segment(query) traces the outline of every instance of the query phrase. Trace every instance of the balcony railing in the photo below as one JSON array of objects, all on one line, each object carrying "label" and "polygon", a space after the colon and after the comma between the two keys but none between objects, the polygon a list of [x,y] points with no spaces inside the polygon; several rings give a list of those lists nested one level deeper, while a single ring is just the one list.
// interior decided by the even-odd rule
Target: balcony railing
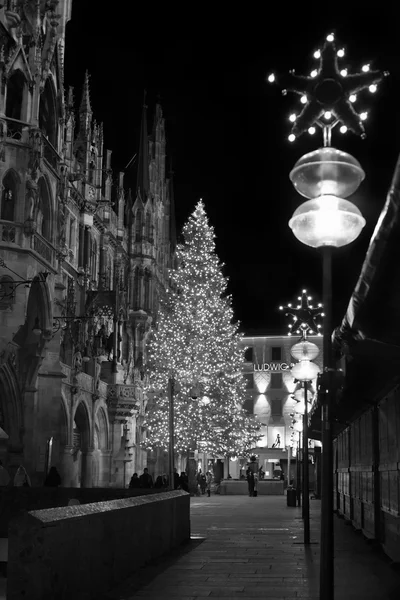
[{"label": "balcony railing", "polygon": [[55,251],[49,242],[39,235],[36,232],[33,236],[33,248],[41,257],[45,259],[48,263],[53,264],[54,260]]},{"label": "balcony railing", "polygon": [[29,124],[22,121],[6,117],[5,119],[6,127],[6,136],[7,140],[13,140],[21,142],[25,141],[23,133],[25,128],[27,132],[28,130]]}]

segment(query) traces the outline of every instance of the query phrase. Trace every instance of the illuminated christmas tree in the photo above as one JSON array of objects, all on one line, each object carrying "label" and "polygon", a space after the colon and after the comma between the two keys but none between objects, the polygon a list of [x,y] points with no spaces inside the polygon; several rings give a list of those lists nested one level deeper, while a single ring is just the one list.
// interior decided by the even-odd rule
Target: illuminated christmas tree
[{"label": "illuminated christmas tree", "polygon": [[231,297],[227,295],[227,281],[222,272],[222,266],[215,252],[214,229],[209,225],[203,202],[199,201],[183,230],[184,243],[177,247],[177,269],[171,272],[171,289],[161,301],[156,328],[148,347],[147,368],[150,388],[158,391],[156,398],[149,406],[145,425],[147,429],[146,449],[153,450],[159,448],[167,450],[169,438],[168,419],[169,412],[167,391],[169,378],[174,378],[182,387],[174,396],[175,432],[175,452],[182,453],[196,449],[214,455],[241,456],[254,447],[259,437],[259,424],[242,407],[245,397],[245,382],[242,372],[243,357],[237,323],[233,323]]}]

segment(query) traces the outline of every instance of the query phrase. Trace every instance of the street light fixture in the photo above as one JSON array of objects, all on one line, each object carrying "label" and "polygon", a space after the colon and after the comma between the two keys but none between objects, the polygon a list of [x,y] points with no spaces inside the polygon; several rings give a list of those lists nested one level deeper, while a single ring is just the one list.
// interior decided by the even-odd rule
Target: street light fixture
[{"label": "street light fixture", "polygon": [[[344,53],[336,50],[334,33],[327,35],[322,49],[315,56],[319,61],[319,67],[311,73],[311,77],[297,76],[292,72],[280,79],[284,95],[288,90],[308,99],[291,127],[290,142],[317,124],[323,132],[324,147],[302,157],[296,164],[290,175],[294,187],[308,199],[294,213],[289,224],[296,238],[303,243],[314,248],[321,248],[323,259],[323,303],[325,312],[323,340],[323,358],[324,372],[321,386],[322,442],[321,546],[320,567],[320,600],[334,600],[333,547],[333,461],[331,420],[334,368],[331,344],[332,320],[331,310],[332,300],[331,267],[332,250],[346,245],[357,239],[366,222],[360,211],[346,198],[356,191],[364,177],[364,173],[356,158],[331,147],[332,130],[339,124],[341,133],[348,131],[365,138],[364,125],[366,114],[356,112],[353,105],[357,99],[356,94],[368,89],[372,93],[376,92],[377,86],[388,73],[371,70],[369,65],[365,65],[360,72],[347,77],[348,69],[339,68],[338,59],[343,59]],[[279,83],[279,77],[275,76],[268,81]],[[330,120],[325,119],[329,111]]]}]

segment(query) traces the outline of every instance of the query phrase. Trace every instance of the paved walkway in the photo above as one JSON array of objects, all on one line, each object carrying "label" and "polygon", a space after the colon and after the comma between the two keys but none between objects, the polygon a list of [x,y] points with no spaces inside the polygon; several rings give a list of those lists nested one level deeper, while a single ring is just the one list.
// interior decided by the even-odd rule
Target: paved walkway
[{"label": "paved walkway", "polygon": [[[303,535],[301,509],[286,507],[286,497],[264,496],[253,498],[242,496],[203,496],[192,499],[191,510],[192,537],[205,539],[194,539],[181,553],[145,568],[106,597],[112,600],[129,600],[133,598],[192,600],[205,597],[279,600],[299,598],[305,600],[319,600],[319,501],[311,501],[311,545],[306,549],[302,543]],[[347,523],[335,516],[335,600],[400,600],[400,575]]]}]

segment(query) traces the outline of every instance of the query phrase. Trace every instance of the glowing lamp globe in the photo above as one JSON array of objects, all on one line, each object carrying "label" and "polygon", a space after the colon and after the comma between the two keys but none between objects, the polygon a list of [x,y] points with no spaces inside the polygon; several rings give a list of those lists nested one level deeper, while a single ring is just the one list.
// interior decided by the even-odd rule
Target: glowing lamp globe
[{"label": "glowing lamp globe", "polygon": [[331,195],[325,195],[305,202],[296,209],[289,223],[295,237],[304,244],[316,248],[327,246],[338,248],[350,244],[359,236],[366,222],[358,208],[348,200]]},{"label": "glowing lamp globe", "polygon": [[294,431],[298,432],[302,432],[303,430],[303,425],[302,421],[298,421],[298,422],[293,423],[292,428]]},{"label": "glowing lamp globe", "polygon": [[365,173],[360,164],[354,157],[347,153],[331,147],[323,147],[302,156],[295,165],[290,174],[290,178],[294,186],[299,193],[307,198],[311,199],[319,197],[323,195],[334,195],[342,198],[346,198],[355,192],[365,177]]},{"label": "glowing lamp globe", "polygon": [[319,353],[319,349],[317,345],[311,342],[307,341],[302,341],[292,346],[291,350],[291,354],[295,359],[300,360],[307,360],[311,361],[315,359]]},{"label": "glowing lamp globe", "polygon": [[[299,414],[304,415],[305,411],[305,403],[304,401],[298,403],[295,408],[295,412]],[[311,404],[312,403],[307,402],[308,410],[310,410]]]},{"label": "glowing lamp globe", "polygon": [[311,362],[308,360],[303,360],[298,363],[291,369],[291,373],[293,377],[299,381],[310,381],[316,378],[319,372],[319,368],[316,364]]}]

